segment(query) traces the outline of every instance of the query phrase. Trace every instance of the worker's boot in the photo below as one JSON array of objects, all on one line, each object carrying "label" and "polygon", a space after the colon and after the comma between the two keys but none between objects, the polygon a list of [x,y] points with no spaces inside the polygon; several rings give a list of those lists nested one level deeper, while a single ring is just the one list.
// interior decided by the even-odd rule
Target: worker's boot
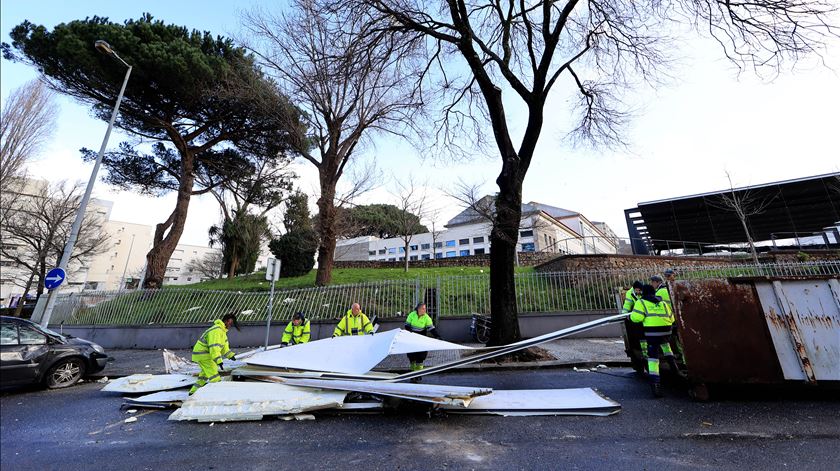
[{"label": "worker's boot", "polygon": [[674,375],[683,380],[687,379],[687,375],[680,369],[678,364],[674,356],[670,356],[666,358],[669,366]]},{"label": "worker's boot", "polygon": [[664,396],[661,385],[660,381],[656,381],[651,383],[651,389],[652,393],[655,398],[661,398]]}]

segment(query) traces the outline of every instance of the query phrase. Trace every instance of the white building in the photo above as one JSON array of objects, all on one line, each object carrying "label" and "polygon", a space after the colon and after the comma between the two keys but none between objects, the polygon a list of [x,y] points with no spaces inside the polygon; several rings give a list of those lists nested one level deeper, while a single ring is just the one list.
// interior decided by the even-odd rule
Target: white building
[{"label": "white building", "polygon": [[205,275],[192,269],[191,264],[194,260],[199,260],[214,252],[219,252],[220,249],[203,246],[183,244],[178,244],[171,257],[166,269],[164,281],[164,285],[180,285],[196,283],[208,279]]},{"label": "white building", "polygon": [[[446,230],[413,235],[406,250],[403,238],[380,239],[375,237],[363,237],[339,241],[336,248],[336,261],[403,261],[407,255],[410,260],[425,260],[487,254],[490,250],[490,222],[477,211],[467,208],[445,224]],[[519,252],[549,252],[561,254],[616,253],[618,242],[613,231],[604,223],[593,223],[579,213],[539,203],[531,202],[522,206],[522,216],[517,244]],[[476,207],[488,207],[494,197],[488,196],[477,203]]]}]

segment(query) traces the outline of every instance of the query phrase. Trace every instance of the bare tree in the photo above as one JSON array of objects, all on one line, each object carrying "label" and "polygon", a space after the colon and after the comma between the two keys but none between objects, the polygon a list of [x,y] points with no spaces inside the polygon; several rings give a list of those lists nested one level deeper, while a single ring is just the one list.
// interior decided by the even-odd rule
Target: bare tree
[{"label": "bare tree", "polygon": [[0,118],[0,194],[0,212],[4,212],[15,205],[15,200],[19,192],[14,189],[22,183],[12,181],[23,178],[26,163],[38,155],[53,134],[58,109],[54,99],[54,94],[41,80],[33,80],[12,91],[5,101]]},{"label": "bare tree", "polygon": [[[438,129],[449,134],[453,125],[472,125],[475,131],[458,134],[477,137],[482,126],[489,121],[502,166],[496,181],[499,187],[491,239],[491,314],[493,325],[489,346],[505,344],[520,339],[513,269],[520,218],[523,181],[531,165],[544,122],[545,107],[549,94],[562,76],[578,92],[577,123],[569,135],[571,142],[624,147],[623,128],[629,116],[620,99],[623,92],[637,88],[639,82],[656,85],[669,61],[668,42],[673,23],[689,21],[715,38],[733,63],[759,71],[778,71],[784,59],[795,60],[808,53],[818,52],[827,36],[837,36],[827,18],[836,10],[829,1],[781,0],[746,2],[695,1],[579,0],[519,2],[445,0],[436,3],[423,0],[356,0],[352,8],[366,9],[398,32],[414,32],[427,39],[432,52],[430,66],[437,67],[443,92],[448,97]],[[503,96],[507,90],[528,110],[522,133],[512,130]]]},{"label": "bare tree", "polygon": [[[0,254],[5,259],[15,264],[23,273],[23,277],[14,281],[23,288],[25,297],[36,282],[38,297],[43,293],[47,267],[57,265],[69,236],[70,229],[82,197],[82,186],[78,183],[69,185],[64,182],[40,185],[34,192],[22,194],[14,208],[7,213],[7,217],[1,221],[3,229],[3,243],[0,247]],[[94,256],[107,250],[109,238],[102,230],[102,219],[92,213],[86,213],[79,231],[78,240],[70,259],[69,273],[84,265]]]},{"label": "bare tree", "polygon": [[54,99],[54,94],[41,80],[33,80],[12,91],[3,107],[0,122],[0,186],[5,187],[8,178],[15,176],[22,170],[25,163],[35,157],[43,148],[54,132],[58,109]]},{"label": "bare tree", "polygon": [[716,197],[712,198],[706,198],[707,202],[712,206],[728,211],[732,211],[738,219],[741,225],[750,248],[751,255],[755,264],[758,265],[759,261],[753,237],[749,228],[749,218],[763,213],[776,197],[776,194],[769,195],[750,190],[735,190],[729,173],[727,170],[726,175],[730,188],[729,194],[723,193]]},{"label": "bare tree", "polygon": [[221,278],[224,272],[224,263],[223,254],[219,251],[216,250],[205,254],[203,257],[194,259],[189,262],[186,267],[189,272],[194,272],[199,274],[204,278],[213,279],[217,279]]},{"label": "bare tree", "polygon": [[417,43],[403,41],[403,35],[385,34],[362,14],[339,15],[336,10],[316,0],[294,0],[290,13],[277,15],[261,10],[254,10],[244,15],[245,26],[253,41],[251,47],[265,68],[271,72],[284,90],[305,112],[307,124],[314,134],[295,150],[318,169],[320,193],[318,201],[319,235],[317,285],[330,283],[337,235],[336,220],[336,201],[347,200],[336,196],[336,186],[356,153],[358,145],[366,135],[379,132],[403,135],[412,128],[414,115],[421,109],[422,101],[415,87],[418,69],[413,50]]},{"label": "bare tree", "polygon": [[395,182],[396,190],[394,194],[396,206],[399,210],[394,221],[396,225],[398,236],[403,242],[404,246],[404,269],[407,273],[409,267],[410,251],[410,244],[415,234],[423,232],[425,228],[421,225],[419,215],[423,213],[426,198],[426,194],[424,189],[425,185],[417,186],[412,175],[408,175],[408,182],[401,182],[395,177]]}]

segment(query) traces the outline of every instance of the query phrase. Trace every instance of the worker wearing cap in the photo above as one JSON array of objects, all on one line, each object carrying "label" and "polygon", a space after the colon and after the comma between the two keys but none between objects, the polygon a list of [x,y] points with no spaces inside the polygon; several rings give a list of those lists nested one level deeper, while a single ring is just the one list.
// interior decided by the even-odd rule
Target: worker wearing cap
[{"label": "worker wearing cap", "polygon": [[642,323],[647,344],[648,374],[652,391],[655,397],[662,397],[659,369],[659,354],[660,350],[673,369],[677,371],[676,362],[669,344],[674,317],[669,304],[657,298],[655,287],[645,284],[642,289],[641,299],[636,302],[630,317],[632,322]]},{"label": "worker wearing cap", "polygon": [[220,373],[223,369],[222,363],[225,358],[235,360],[234,352],[230,350],[227,333],[232,325],[238,330],[240,329],[234,312],[223,315],[222,320],[216,319],[211,327],[203,333],[194,346],[192,354],[192,361],[197,362],[200,368],[198,379],[189,392],[189,396],[208,383],[215,383],[221,380]]},{"label": "worker wearing cap", "polygon": [[293,319],[289,322],[284,331],[281,341],[281,347],[285,347],[291,345],[303,344],[309,342],[311,330],[310,327],[310,321],[306,319],[302,312],[294,314]]},{"label": "worker wearing cap", "polygon": [[[434,326],[431,318],[427,313],[427,308],[425,303],[419,303],[413,311],[408,314],[404,327],[408,331],[419,335],[430,336],[439,339],[440,337]],[[414,352],[412,353],[407,353],[411,371],[417,371],[424,368],[424,362],[429,352]]]},{"label": "worker wearing cap", "polygon": [[658,275],[654,275],[650,277],[650,283],[653,287],[655,291],[655,296],[665,303],[670,307],[672,307],[671,299],[670,294],[668,287],[664,282],[662,277]]},{"label": "worker wearing cap", "polygon": [[353,335],[358,335],[373,334],[373,327],[369,319],[362,311],[358,303],[353,303],[351,307],[342,318],[334,329],[333,337]]}]

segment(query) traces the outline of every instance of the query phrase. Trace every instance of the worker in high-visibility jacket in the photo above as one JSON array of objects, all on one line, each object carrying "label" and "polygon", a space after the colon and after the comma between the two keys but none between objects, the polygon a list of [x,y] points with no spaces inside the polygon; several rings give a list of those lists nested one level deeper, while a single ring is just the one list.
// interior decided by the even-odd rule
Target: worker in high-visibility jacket
[{"label": "worker in high-visibility jacket", "polygon": [[[633,283],[631,288],[626,291],[622,311],[623,314],[630,313],[633,311],[636,301],[641,299],[641,295],[643,284],[641,281],[636,280]],[[642,355],[647,355],[647,342],[643,337],[640,341],[640,350]]]},{"label": "worker in high-visibility jacket", "polygon": [[642,289],[642,296],[635,304],[630,317],[632,322],[642,323],[647,343],[648,376],[654,397],[662,397],[659,364],[659,354],[660,350],[672,368],[678,371],[670,344],[671,333],[674,317],[669,305],[657,297],[655,287],[645,284]]},{"label": "worker in high-visibility jacket", "polygon": [[[408,314],[404,327],[408,331],[417,334],[431,337],[439,339],[440,336],[434,326],[431,318],[427,313],[427,308],[425,303],[419,303],[413,311]],[[407,354],[411,371],[417,371],[424,368],[424,362],[429,352],[413,352]]]},{"label": "worker in high-visibility jacket", "polygon": [[658,275],[654,275],[650,277],[650,283],[655,291],[655,296],[672,308],[671,298],[669,288],[664,282],[662,277]]},{"label": "worker in high-visibility jacket", "polygon": [[310,326],[310,321],[306,319],[302,312],[297,312],[293,317],[286,327],[281,340],[281,347],[306,343],[310,341],[310,335],[311,331]]},{"label": "worker in high-visibility jacket", "polygon": [[234,313],[227,313],[220,319],[215,320],[212,326],[204,332],[193,347],[192,361],[197,362],[200,368],[199,378],[189,392],[190,396],[206,384],[221,381],[220,373],[223,369],[223,359],[235,360],[235,353],[230,350],[227,333],[232,325],[239,331],[238,322]]},{"label": "worker in high-visibility jacket", "polygon": [[353,303],[351,307],[342,318],[334,329],[333,337],[353,335],[358,335],[373,334],[373,326],[368,317],[362,311],[358,303]]}]

